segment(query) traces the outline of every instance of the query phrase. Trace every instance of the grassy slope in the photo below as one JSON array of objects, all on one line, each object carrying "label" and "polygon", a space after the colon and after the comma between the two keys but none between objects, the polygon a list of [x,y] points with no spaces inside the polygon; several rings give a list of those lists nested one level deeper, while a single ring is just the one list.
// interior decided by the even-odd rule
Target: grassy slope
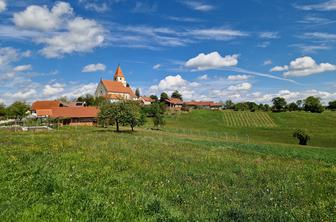
[{"label": "grassy slope", "polygon": [[96,220],[107,221],[234,221],[332,221],[336,215],[335,185],[336,175],[336,149],[310,148],[303,149],[295,146],[277,145],[252,145],[226,142],[219,138],[210,138],[205,135],[191,135],[180,133],[139,131],[134,134],[126,133],[118,134],[107,130],[91,128],[65,129],[58,132],[34,134],[28,133],[11,133],[0,135],[0,218],[4,221],[12,220],[31,221],[69,220],[80,221]]},{"label": "grassy slope", "polygon": [[[242,112],[224,111],[222,112],[218,111],[196,110],[190,113],[173,116],[167,119],[167,128],[174,129],[179,129],[183,128],[189,130],[191,134],[201,131],[204,133],[204,130],[216,136],[225,135],[225,133],[232,137],[238,136],[238,141],[247,142],[249,136],[249,141],[253,143],[278,143],[295,144],[298,142],[292,136],[293,131],[298,128],[306,130],[311,137],[310,145],[324,147],[335,147],[336,116],[336,112],[325,112],[321,114],[315,114],[303,112],[269,113],[268,114],[276,125],[275,127],[266,127],[262,125],[263,121],[259,118],[253,118],[253,114],[257,117],[258,113]],[[241,122],[237,127],[226,123],[225,119],[227,115],[236,117],[235,122]],[[254,126],[248,126],[250,120]],[[259,124],[262,127],[255,127]]]}]

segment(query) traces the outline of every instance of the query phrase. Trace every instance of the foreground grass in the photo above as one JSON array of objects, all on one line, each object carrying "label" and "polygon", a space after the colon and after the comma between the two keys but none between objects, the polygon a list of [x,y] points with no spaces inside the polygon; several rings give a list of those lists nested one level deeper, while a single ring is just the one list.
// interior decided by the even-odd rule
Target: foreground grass
[{"label": "foreground grass", "polygon": [[192,138],[188,135],[141,130],[135,133],[116,133],[110,130],[91,128],[78,128],[38,134],[24,133],[2,133],[0,139],[0,217],[2,221],[190,221],[334,221],[336,214],[336,155],[334,149],[311,148],[304,149],[295,147],[276,145],[251,145],[228,142],[196,136]]}]

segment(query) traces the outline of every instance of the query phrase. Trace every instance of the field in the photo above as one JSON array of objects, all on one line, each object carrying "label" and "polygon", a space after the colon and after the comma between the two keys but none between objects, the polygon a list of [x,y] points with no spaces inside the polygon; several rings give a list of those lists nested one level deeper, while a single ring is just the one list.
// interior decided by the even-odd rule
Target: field
[{"label": "field", "polygon": [[[166,129],[159,131],[151,131],[147,126],[132,133],[128,130],[117,134],[114,129],[90,128],[63,128],[58,131],[39,133],[28,133],[0,132],[0,221],[334,221],[336,217],[336,151],[327,140],[332,138],[329,134],[314,142],[314,146],[302,147],[294,145],[295,141],[285,141],[285,137],[279,139],[275,136],[256,142],[264,137],[259,132],[278,131],[289,132],[299,124],[310,132],[323,134],[328,131],[332,135],[334,113],[328,113],[318,116],[309,113],[309,122],[300,122],[299,113],[267,114],[273,125],[257,127],[263,120],[241,128],[229,125],[225,120],[227,112],[196,111],[190,114],[184,114],[168,117]],[[246,132],[250,133],[251,140],[248,144],[242,136]],[[241,118],[241,124],[245,124],[246,118]],[[321,125],[314,125],[317,120]],[[311,123],[315,128],[308,128]],[[232,112],[228,114],[241,116]],[[237,130],[238,138],[234,137]],[[318,148],[315,144],[322,144]]]}]

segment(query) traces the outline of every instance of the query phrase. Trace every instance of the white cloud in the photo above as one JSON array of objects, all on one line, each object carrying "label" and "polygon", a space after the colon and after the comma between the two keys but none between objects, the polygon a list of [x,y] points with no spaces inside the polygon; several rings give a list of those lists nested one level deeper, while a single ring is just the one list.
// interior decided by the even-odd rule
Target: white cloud
[{"label": "white cloud", "polygon": [[305,5],[301,5],[295,6],[299,9],[308,11],[312,10],[323,11],[332,11],[336,10],[336,0],[329,0],[327,1],[315,4]]},{"label": "white cloud", "polygon": [[4,0],[0,0],[0,13],[6,10],[7,4],[6,6],[6,1]]},{"label": "white cloud", "polygon": [[200,80],[207,80],[208,79],[208,75],[204,74],[206,75],[203,75],[197,78]]},{"label": "white cloud", "polygon": [[210,39],[222,41],[229,40],[239,37],[244,37],[250,35],[246,33],[238,30],[229,29],[217,28],[213,28],[209,29],[197,29],[191,30],[185,34],[190,35],[197,39]]},{"label": "white cloud", "polygon": [[14,69],[15,72],[22,72],[27,71],[32,69],[32,65],[28,64],[29,65],[24,65],[16,66]]},{"label": "white cloud", "polygon": [[308,56],[304,56],[306,57],[301,57],[296,59],[293,61],[291,61],[289,66],[283,66],[275,67],[271,70],[274,71],[287,71],[283,73],[284,76],[289,77],[300,77],[312,75],[314,74],[327,72],[332,71],[336,71],[336,65],[335,65],[328,63],[323,63],[317,64],[315,60]]},{"label": "white cloud", "polygon": [[228,55],[224,57],[223,57],[217,52],[211,52],[213,53],[206,54],[202,53],[195,57],[188,60],[185,64],[185,67],[199,70],[216,69],[224,67],[236,66],[238,63],[238,55]]},{"label": "white cloud", "polygon": [[34,89],[29,89],[27,90],[19,91],[12,93],[8,92],[4,94],[4,99],[5,97],[6,101],[26,101],[36,96],[37,96],[37,91]]},{"label": "white cloud", "polygon": [[229,75],[227,79],[231,81],[244,81],[250,78],[250,76],[246,75]]},{"label": "white cloud", "polygon": [[94,1],[90,0],[79,0],[79,3],[83,4],[85,9],[88,10],[95,11],[100,13],[105,12],[109,10],[109,5],[107,5],[111,2],[110,1],[108,2],[98,3]]},{"label": "white cloud", "polygon": [[104,29],[98,24],[93,20],[85,19],[78,17],[73,20],[69,22],[67,28],[67,32],[62,32],[57,34],[50,38],[45,38],[40,41],[47,45],[41,50],[42,54],[49,58],[54,58],[61,57],[65,54],[69,54],[75,52],[88,52],[97,47],[102,45],[104,41]]},{"label": "white cloud", "polygon": [[335,41],[336,39],[336,34],[327,33],[319,32],[310,32],[308,33],[304,33],[304,37],[307,38],[320,40],[331,41]]},{"label": "white cloud", "polygon": [[7,65],[12,62],[17,61],[20,57],[19,53],[16,49],[9,47],[3,47],[5,48],[0,48],[0,65],[2,66]]},{"label": "white cloud", "polygon": [[272,60],[268,59],[270,60],[265,60],[263,64],[264,65],[271,65],[273,63]]},{"label": "white cloud", "polygon": [[93,64],[85,65],[87,66],[83,67],[82,72],[92,72],[103,71],[103,73],[106,69],[106,66],[104,64],[98,63],[97,64]]},{"label": "white cloud", "polygon": [[52,96],[56,94],[58,94],[64,91],[64,85],[59,83],[55,83],[51,85],[49,84],[45,85],[45,86],[43,90],[43,95],[49,97],[47,96]]},{"label": "white cloud", "polygon": [[153,69],[157,70],[160,69],[161,65],[162,64],[157,64],[153,66]]},{"label": "white cloud", "polygon": [[198,11],[207,12],[205,11],[210,11],[214,9],[214,6],[210,5],[211,4],[206,4],[199,1],[189,0],[185,1],[182,1],[183,4],[192,9]]},{"label": "white cloud", "polygon": [[69,3],[63,2],[57,2],[50,11],[46,6],[41,6],[33,5],[29,6],[22,12],[14,13],[13,20],[16,26],[26,29],[35,29],[44,31],[53,30],[59,28],[63,21],[64,17],[72,15],[73,10]]},{"label": "white cloud", "polygon": [[278,32],[261,32],[260,34],[259,32],[259,36],[260,38],[269,39],[278,39],[279,37],[279,36]]},{"label": "white cloud", "polygon": [[247,91],[251,89],[252,88],[252,84],[245,82],[246,83],[242,83],[237,85],[232,85],[228,87],[228,90],[233,91]]},{"label": "white cloud", "polygon": [[288,70],[290,68],[286,65],[284,66],[276,66],[274,67],[269,71],[274,72],[280,72]]}]

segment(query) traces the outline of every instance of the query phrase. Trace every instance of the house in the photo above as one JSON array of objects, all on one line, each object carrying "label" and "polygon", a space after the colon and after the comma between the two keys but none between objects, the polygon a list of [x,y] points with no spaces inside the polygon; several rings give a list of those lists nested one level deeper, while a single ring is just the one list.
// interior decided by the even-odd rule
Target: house
[{"label": "house", "polygon": [[182,100],[177,98],[168,98],[170,99],[165,99],[164,101],[167,107],[172,110],[181,110],[183,106],[183,104],[184,104]]},{"label": "house", "polygon": [[70,103],[68,104],[57,100],[51,101],[37,101],[33,103],[31,109],[33,117],[34,116],[37,118],[46,118],[59,119],[59,123],[62,125],[74,125],[91,126],[96,124],[99,111],[99,109],[95,107],[86,107],[81,103]]},{"label": "house", "polygon": [[95,96],[98,97],[103,97],[107,99],[108,101],[112,102],[116,102],[122,100],[137,100],[137,98],[134,92],[129,86],[119,64],[115,73],[113,80],[100,80],[100,81],[97,88],[95,92]]},{"label": "house", "polygon": [[149,97],[143,96],[139,98],[140,103],[144,105],[150,105],[155,102],[155,100]]},{"label": "house", "polygon": [[190,102],[185,102],[184,105],[189,108],[192,109],[219,109],[224,105],[220,103],[216,103],[212,101],[192,101]]}]

